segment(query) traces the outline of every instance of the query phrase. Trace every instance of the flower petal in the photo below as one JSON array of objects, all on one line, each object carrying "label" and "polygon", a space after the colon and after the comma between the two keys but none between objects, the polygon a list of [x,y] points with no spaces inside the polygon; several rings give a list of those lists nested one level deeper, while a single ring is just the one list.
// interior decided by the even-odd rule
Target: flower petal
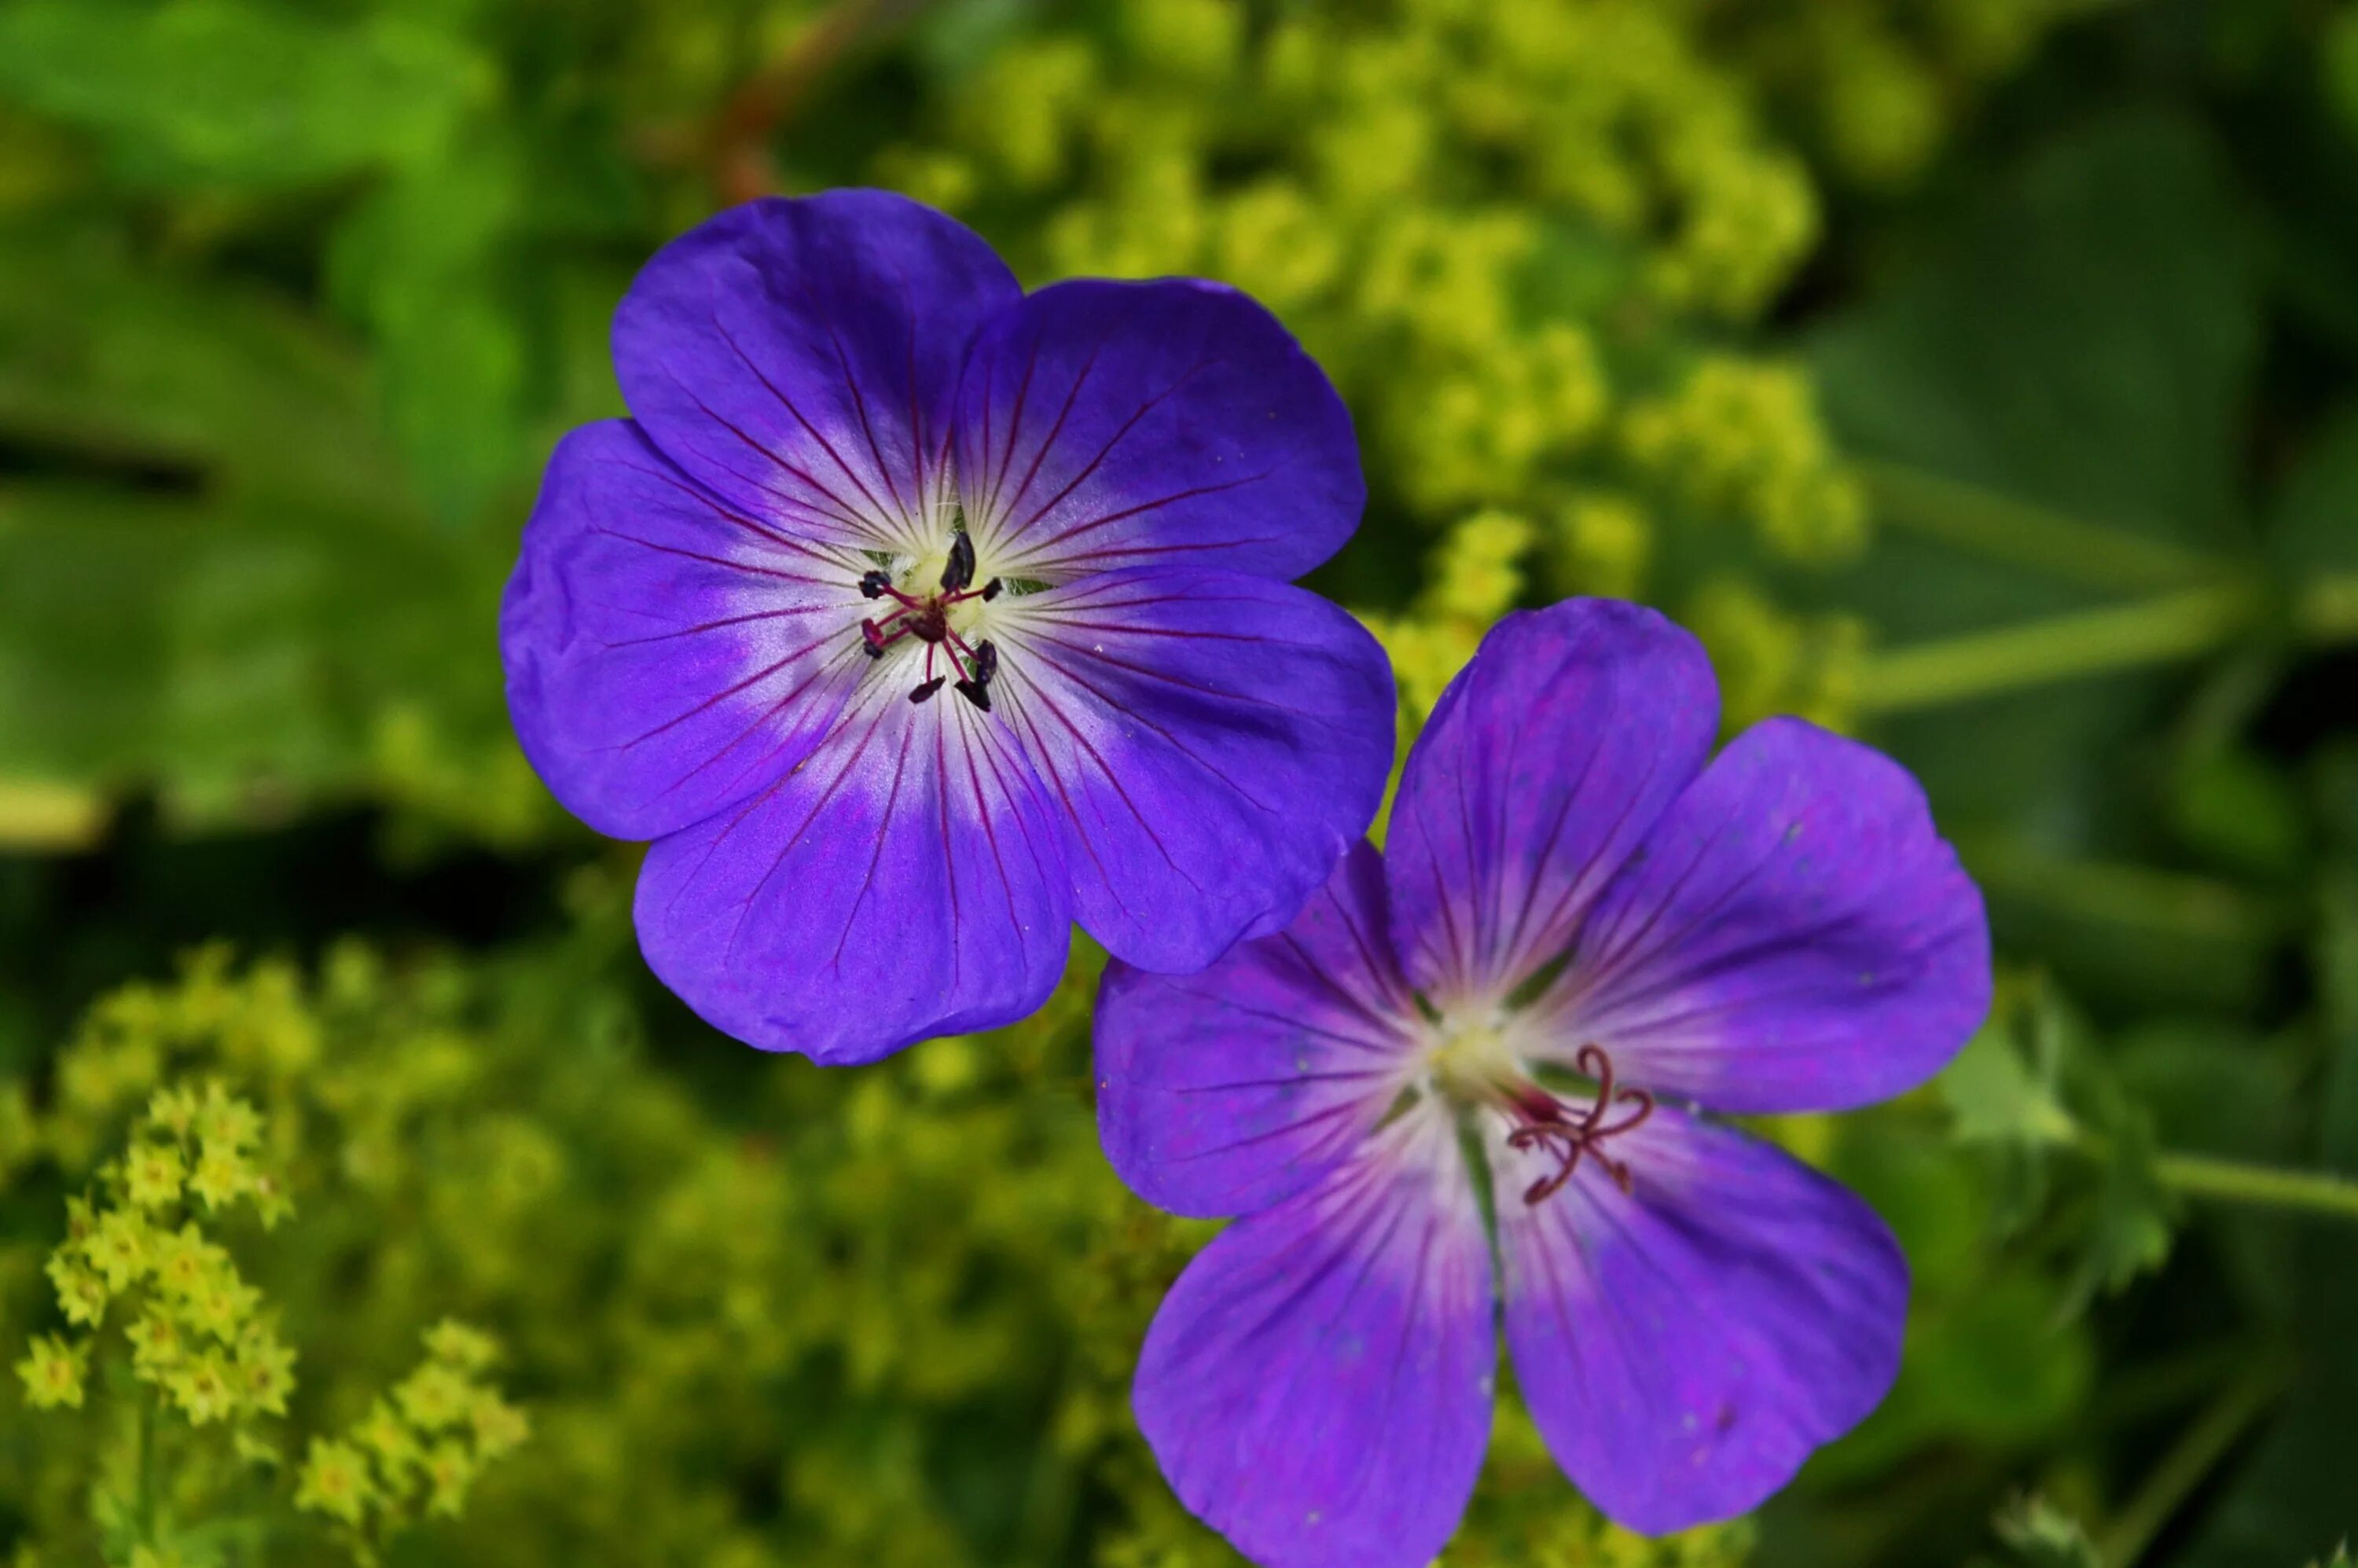
[{"label": "flower petal", "polygon": [[1232,1225],[1188,1266],[1160,1309],[1144,1344],[1133,1394],[1139,1425],[1182,1502],[1254,1561],[1271,1568],[1422,1568],[1447,1541],[1468,1500],[1487,1442],[1496,1371],[1491,1268],[1477,1203],[1446,1117],[1426,1112],[1397,1120],[1325,1184]]},{"label": "flower petal", "polygon": [[1395,943],[1412,982],[1444,1004],[1460,998],[1498,1000],[1564,950],[1611,874],[1704,762],[1716,728],[1716,690],[1706,656],[1690,635],[1648,608],[1591,598],[1504,618],[1443,696],[1406,762],[1386,845]]},{"label": "flower petal", "polygon": [[1883,1222],[1855,1195],[1771,1147],[1666,1108],[1604,1148],[1633,1173],[1628,1195],[1590,1160],[1559,1193],[1532,1206],[1519,1195],[1552,1162],[1493,1142],[1505,1323],[1518,1385],[1552,1454],[1590,1502],[1623,1527],[1656,1535],[1746,1513],[1786,1483],[1814,1448],[1850,1430],[1879,1403],[1898,1373],[1908,1290],[1906,1260]]},{"label": "flower petal", "polygon": [[1394,696],[1382,650],[1350,616],[1305,590],[1238,573],[1173,570],[1108,573],[993,606],[1001,671],[992,697],[1058,806],[1079,922],[1115,956],[1141,968],[1173,973],[1198,970],[1241,937],[1282,930],[1367,827],[1379,802],[1392,752]]},{"label": "flower petal", "polygon": [[1366,497],[1349,416],[1330,383],[1271,315],[1244,294],[1217,284],[1179,278],[1131,283],[1082,278],[1043,288],[992,321],[979,341],[960,387],[957,444],[964,504],[984,558],[1007,576],[1060,579],[1076,572],[1162,565],[1214,568],[1291,579],[1329,557],[1356,528]]},{"label": "flower petal", "polygon": [[1534,1014],[1535,1030],[1569,1054],[1584,1042],[1602,1044],[1628,1079],[1729,1112],[1841,1109],[1881,1100],[1928,1079],[1954,1054],[1987,1011],[1991,985],[1988,930],[1979,894],[1935,829],[1921,791],[1904,769],[1871,749],[1791,719],[1765,720],[1735,741],[1683,794],[1597,903],[1574,963]]},{"label": "flower petal", "polygon": [[1239,944],[1197,976],[1164,977],[1111,962],[1099,989],[1095,1026],[1098,1120],[1109,1161],[1135,1193],[1160,1208],[1199,1217],[1258,1211],[1300,1192],[1354,1151],[1376,1127],[1413,1069],[1413,1003],[1388,946],[1380,860],[1365,842],[1356,846],[1284,934]]},{"label": "flower petal", "polygon": [[525,752],[560,802],[594,828],[615,837],[647,839],[684,827],[764,786],[799,762],[833,721],[862,671],[856,582],[865,561],[835,547],[811,544],[742,514],[685,475],[628,421],[608,421],[576,429],[556,449],[503,604],[501,639],[512,717]]},{"label": "flower petal", "polygon": [[882,549],[918,549],[947,529],[950,428],[959,366],[983,322],[1021,296],[1012,276],[981,239],[946,216],[891,192],[849,189],[805,198],[760,200],[722,212],[664,247],[642,271],[618,309],[613,328],[616,372],[633,414],[673,459],[740,510],[802,535]]},{"label": "flower petal", "polygon": [[928,1036],[994,1027],[1024,1016],[1043,1003],[1063,970],[1070,921],[1055,827],[1039,799],[1037,782],[998,725],[950,694],[918,708],[897,682],[880,677],[863,687],[836,728],[801,767],[749,802],[654,844],[643,869],[634,908],[643,952],[658,976],[712,1024],[762,1049],[793,1050],[826,1065],[871,1061]]}]

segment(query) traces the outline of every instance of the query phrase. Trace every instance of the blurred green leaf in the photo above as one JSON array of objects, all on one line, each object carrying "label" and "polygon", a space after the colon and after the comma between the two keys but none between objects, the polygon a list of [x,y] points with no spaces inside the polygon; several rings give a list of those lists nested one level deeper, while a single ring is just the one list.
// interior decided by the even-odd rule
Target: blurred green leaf
[{"label": "blurred green leaf", "polygon": [[174,0],[150,6],[120,0],[19,0],[0,11],[0,95],[97,134],[125,178],[159,186],[189,181],[264,189],[298,186],[422,159],[448,145],[467,110],[487,99],[495,81],[488,63],[454,38],[394,16],[374,15],[338,23],[259,0]]}]

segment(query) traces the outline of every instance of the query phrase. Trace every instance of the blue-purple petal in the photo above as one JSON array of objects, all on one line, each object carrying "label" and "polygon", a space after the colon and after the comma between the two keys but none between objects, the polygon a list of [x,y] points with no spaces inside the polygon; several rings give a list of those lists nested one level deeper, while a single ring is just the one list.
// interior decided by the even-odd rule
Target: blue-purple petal
[{"label": "blue-purple petal", "polygon": [[1492,1140],[1506,1330],[1518,1385],[1552,1454],[1588,1500],[1620,1525],[1655,1535],[1744,1514],[1781,1487],[1814,1449],[1850,1430],[1882,1400],[1898,1368],[1909,1285],[1905,1259],[1882,1221],[1853,1194],[1769,1146],[1666,1108],[1605,1148],[1629,1166],[1632,1190],[1626,1195],[1592,1160],[1556,1195],[1529,1206],[1520,1195],[1551,1162]]},{"label": "blue-purple petal", "polygon": [[1233,1225],[1190,1264],[1163,1303],[1145,1340],[1133,1393],[1140,1427],[1182,1502],[1263,1568],[1424,1568],[1447,1540],[1467,1503],[1488,1437],[1496,1368],[1492,1269],[1477,1203],[1446,1117],[1430,1110],[1397,1120],[1324,1184]]},{"label": "blue-purple petal", "polygon": [[979,543],[1008,574],[1059,579],[1082,572],[1160,566],[1221,568],[1291,579],[1329,557],[1356,528],[1366,497],[1349,415],[1323,373],[1262,306],[1225,286],[1182,278],[1134,283],[1086,279],[1051,285],[995,319],[979,340],[960,393],[957,445],[964,504]]},{"label": "blue-purple petal", "polygon": [[647,264],[622,303],[613,324],[616,371],[632,413],[672,458],[741,512],[812,538],[890,549],[939,536],[955,491],[950,435],[959,366],[985,321],[1021,297],[1012,276],[981,239],[943,214],[888,191],[844,189],[803,198],[761,200],[722,212],[668,244]]},{"label": "blue-purple petal", "polygon": [[1922,792],[1905,770],[1872,749],[1795,719],[1768,719],[1738,737],[1684,793],[1596,904],[1574,961],[1541,1004],[1535,1025],[1567,1060],[1582,1043],[1601,1044],[1628,1079],[1728,1112],[1832,1110],[1879,1101],[1927,1080],[1954,1054],[1987,1012],[1991,986],[1989,937],[1981,897],[1934,827]]},{"label": "blue-purple petal", "polygon": [[707,1021],[754,1046],[798,1052],[826,1065],[871,1061],[931,1035],[991,1028],[1025,1016],[1044,1001],[1061,974],[1069,937],[1068,901],[1055,834],[1029,769],[996,723],[948,692],[919,708],[896,682],[869,682],[803,765],[750,800],[653,845],[643,869],[634,910],[643,951],[654,971]]},{"label": "blue-purple petal", "polygon": [[1225,1216],[1260,1210],[1303,1191],[1354,1152],[1376,1127],[1414,1070],[1416,1014],[1388,945],[1380,861],[1364,842],[1354,849],[1284,934],[1241,943],[1200,975],[1165,977],[1111,962],[1099,987],[1095,1024],[1098,1120],[1108,1159],[1132,1191],[1161,1208],[1191,1216]]},{"label": "blue-purple petal", "polygon": [[1354,620],[1320,598],[1285,584],[1232,572],[1164,570],[1108,573],[1018,599],[994,625],[1001,655],[994,705],[1038,771],[1061,823],[1077,919],[1113,955],[1142,968],[1187,973],[1203,968],[1241,937],[1281,930],[1364,833],[1379,802],[1392,752],[1394,694],[1381,649]]},{"label": "blue-purple petal", "polygon": [[1692,636],[1650,609],[1614,600],[1574,600],[1502,619],[1444,694],[1407,760],[1386,844],[1396,946],[1412,981],[1438,1002],[1498,1000],[1565,950],[1606,881],[1704,763],[1716,728],[1717,694],[1707,658]]},{"label": "blue-purple petal", "polygon": [[501,640],[512,717],[525,752],[562,804],[597,830],[625,838],[652,838],[687,826],[766,785],[798,762],[834,719],[860,675],[859,600],[853,588],[863,562],[838,548],[811,544],[744,515],[687,477],[627,421],[608,421],[573,431],[555,452],[503,605]]}]

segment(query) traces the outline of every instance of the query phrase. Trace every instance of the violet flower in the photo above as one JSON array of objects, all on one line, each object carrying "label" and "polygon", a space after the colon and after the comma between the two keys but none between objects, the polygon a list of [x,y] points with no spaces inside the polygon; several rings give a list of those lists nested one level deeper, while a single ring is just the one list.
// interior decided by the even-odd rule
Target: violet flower
[{"label": "violet flower", "polygon": [[1183,1502],[1261,1564],[1411,1568],[1444,1546],[1471,1492],[1490,1430],[1499,1314],[1520,1390],[1556,1461],[1599,1509],[1626,1527],[1655,1534],[1744,1513],[1785,1483],[1812,1449],[1855,1425],[1896,1376],[1908,1288],[1905,1260],[1879,1218],[1846,1190],[1780,1152],[1698,1114],[1832,1110],[1878,1101],[1924,1081],[1952,1055],[1986,1011],[1991,982],[1985,913],[1908,773],[1875,751],[1790,719],[1759,723],[1711,759],[1717,694],[1695,642],[1647,609],[1582,600],[1503,621],[1445,694],[1407,762],[1384,855],[1359,846],[1293,925],[1186,979],[1109,968],[1096,1019],[1101,1130],[1111,1162],[1142,1197],[1188,1216],[1242,1215],[1183,1272],[1149,1331],[1133,1393],[1140,1424]]},{"label": "violet flower", "polygon": [[615,365],[633,417],[577,429],[556,450],[503,609],[502,639],[513,718],[527,755],[563,804],[601,833],[652,840],[634,905],[642,948],[655,972],[710,1022],[752,1044],[836,1063],[872,1060],[925,1036],[1005,1023],[1038,1007],[1061,974],[1072,921],[1142,969],[1196,969],[1240,937],[1282,928],[1373,816],[1393,752],[1393,692],[1379,648],[1346,614],[1286,581],[1326,559],[1354,531],[1365,497],[1348,416],[1324,375],[1267,311],[1234,290],[1201,281],[1068,281],[1026,296],[982,240],[931,209],[884,192],[849,190],[730,210],[668,245],[642,272],[615,317]]}]

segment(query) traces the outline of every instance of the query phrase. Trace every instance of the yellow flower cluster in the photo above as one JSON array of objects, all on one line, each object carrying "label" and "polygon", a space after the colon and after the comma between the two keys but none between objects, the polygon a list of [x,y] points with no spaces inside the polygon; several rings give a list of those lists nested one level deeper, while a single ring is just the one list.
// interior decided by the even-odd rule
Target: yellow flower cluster
[{"label": "yellow flower cluster", "polygon": [[1429,585],[1406,615],[1390,617],[1366,612],[1360,617],[1386,647],[1405,708],[1415,722],[1429,713],[1449,682],[1471,658],[1487,629],[1516,601],[1524,583],[1522,563],[1536,532],[1523,518],[1500,511],[1485,511],[1459,522],[1432,553],[1426,579]]},{"label": "yellow flower cluster", "polygon": [[965,81],[936,144],[891,149],[880,173],[920,196],[984,218],[1001,211],[1018,264],[1050,274],[1210,274],[1266,301],[1303,336],[1361,416],[1377,493],[1436,524],[1470,504],[1552,511],[1617,457],[1600,446],[1617,398],[1645,386],[1614,369],[1623,359],[1650,363],[1653,339],[1704,333],[1755,315],[1788,278],[1816,236],[1816,203],[1802,167],[1758,129],[1746,82],[1707,54],[1703,26],[1679,9],[1599,0],[1393,0],[1366,6],[1299,8],[1257,28],[1241,0],[1113,0],[1100,18],[1015,39]]},{"label": "yellow flower cluster", "polygon": [[1744,580],[1720,578],[1705,584],[1684,607],[1684,621],[1711,653],[1721,692],[1724,728],[1732,730],[1774,714],[1792,714],[1837,730],[1848,730],[1855,718],[1858,680],[1867,647],[1866,628],[1856,617],[1838,613],[1807,617],[1782,610]]},{"label": "yellow flower cluster", "polygon": [[297,1476],[297,1508],[334,1519],[361,1547],[425,1514],[454,1518],[463,1511],[470,1489],[486,1464],[514,1450],[529,1434],[529,1422],[483,1378],[501,1354],[496,1340],[467,1325],[448,1319],[426,1334],[427,1358],[340,1438],[312,1438]]},{"label": "yellow flower cluster", "polygon": [[1624,447],[1638,467],[1689,505],[1750,517],[1764,546],[1779,557],[1828,565],[1855,557],[1866,543],[1866,506],[1861,485],[1835,459],[1815,410],[1813,394],[1806,379],[1795,370],[1715,354],[1698,363],[1674,395],[1641,401],[1627,410],[1620,424]]},{"label": "yellow flower cluster", "polygon": [[67,1238],[49,1257],[46,1269],[65,1318],[90,1335],[76,1344],[38,1339],[18,1371],[35,1405],[78,1405],[94,1337],[111,1316],[122,1324],[135,1378],[157,1389],[194,1426],[283,1415],[292,1385],[293,1355],[279,1339],[276,1321],[224,1249],[208,1237],[194,1214],[200,1205],[208,1218],[236,1204],[248,1205],[265,1227],[275,1227],[290,1209],[279,1183],[254,1162],[263,1127],[255,1109],[214,1081],[202,1087],[160,1090],[135,1126],[124,1154],[98,1172],[104,1199],[70,1198]]}]

